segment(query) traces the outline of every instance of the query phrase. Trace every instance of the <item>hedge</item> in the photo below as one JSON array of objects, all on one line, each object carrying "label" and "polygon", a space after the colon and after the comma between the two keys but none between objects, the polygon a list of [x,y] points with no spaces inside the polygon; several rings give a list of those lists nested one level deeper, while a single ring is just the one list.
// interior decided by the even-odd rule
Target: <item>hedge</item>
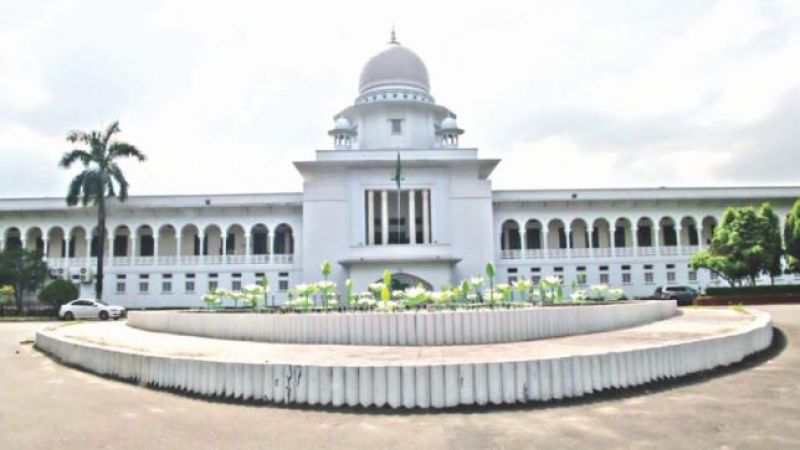
[{"label": "hedge", "polygon": [[800,294],[800,285],[771,285],[767,286],[728,287],[708,287],[705,291],[705,295],[710,296],[728,296],[753,294],[757,295],[762,294]]}]

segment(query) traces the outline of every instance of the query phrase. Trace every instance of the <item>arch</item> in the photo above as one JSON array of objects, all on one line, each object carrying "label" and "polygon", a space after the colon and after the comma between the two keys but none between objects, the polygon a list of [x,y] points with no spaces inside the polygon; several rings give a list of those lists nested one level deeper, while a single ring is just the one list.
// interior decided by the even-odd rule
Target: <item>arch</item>
[{"label": "arch", "polygon": [[681,229],[680,234],[680,241],[682,246],[697,246],[700,241],[700,230],[698,229],[696,220],[690,216],[684,216],[680,222]]},{"label": "arch", "polygon": [[614,227],[614,235],[613,239],[615,248],[620,248],[633,247],[633,238],[632,223],[630,219],[623,217],[621,217],[616,219]]},{"label": "arch", "polygon": [[548,222],[547,231],[547,247],[550,249],[567,249],[567,240],[564,222],[559,219],[552,219]]},{"label": "arch", "polygon": [[637,227],[636,233],[637,245],[640,247],[650,247],[654,246],[653,237],[654,228],[654,224],[653,220],[646,216],[638,219],[636,229]]},{"label": "arch", "polygon": [[705,245],[710,245],[713,237],[714,232],[719,222],[714,216],[708,215],[703,218],[701,223],[702,227],[701,234],[701,242]]},{"label": "arch", "polygon": [[518,223],[512,219],[506,219],[501,226],[501,250],[517,250],[521,249],[521,237]]},{"label": "arch", "polygon": [[570,223],[569,248],[577,248],[581,249],[589,247],[589,239],[587,222],[581,218],[575,218]]},{"label": "arch", "polygon": [[132,256],[140,256],[147,257],[154,256],[155,252],[155,238],[153,229],[150,225],[144,224],[137,227],[135,239],[136,239],[136,255]]},{"label": "arch", "polygon": [[251,242],[252,254],[257,255],[264,255],[269,254],[270,249],[269,228],[265,225],[260,223],[254,225],[251,229]]},{"label": "arch", "polygon": [[541,249],[543,241],[542,236],[543,228],[542,224],[539,220],[535,219],[529,219],[525,224],[525,237],[526,249]]},{"label": "arch", "polygon": [[157,231],[157,243],[156,247],[157,255],[161,256],[168,255],[177,255],[177,228],[171,224],[161,224]]},{"label": "arch", "polygon": [[675,220],[669,216],[664,216],[659,221],[659,232],[660,234],[658,242],[659,245],[665,247],[673,247],[678,245],[678,238]]},{"label": "arch", "polygon": [[199,237],[199,226],[192,224],[186,224],[181,228],[180,235],[180,241],[179,256],[199,256],[202,248]]},{"label": "arch", "polygon": [[25,238],[25,249],[32,252],[42,255],[44,254],[44,245],[43,234],[42,229],[37,226],[26,229]]},{"label": "arch", "polygon": [[71,258],[79,257],[83,257],[87,254],[88,238],[88,234],[86,230],[83,226],[75,226],[70,229],[68,236],[67,251],[67,256]]},{"label": "arch", "polygon": [[207,224],[203,231],[202,255],[223,255],[223,237],[221,228],[215,224]]},{"label": "arch", "polygon": [[22,247],[22,234],[19,228],[15,227],[11,227],[6,229],[4,234],[5,242],[5,249],[14,249],[12,248],[21,249]]},{"label": "arch", "polygon": [[591,239],[592,248],[610,248],[612,244],[611,228],[608,220],[604,218],[597,218],[592,222]]},{"label": "arch", "polygon": [[[113,236],[112,249],[113,249],[112,254],[115,257],[124,257],[131,256],[132,251],[131,246],[131,229],[126,225],[118,225],[114,230]],[[93,233],[92,242],[92,256],[96,256],[97,242],[96,237],[96,233]]]},{"label": "arch", "polygon": [[226,230],[225,247],[225,254],[230,255],[243,255],[247,254],[247,246],[245,236],[245,228],[239,224],[230,224]]},{"label": "arch", "polygon": [[282,223],[275,228],[273,247],[273,254],[294,254],[294,240],[292,227],[285,223]]},{"label": "arch", "polygon": [[58,226],[53,226],[48,229],[47,234],[47,242],[46,256],[49,258],[65,258],[67,249],[66,240],[66,233],[62,227]]},{"label": "arch", "polygon": [[[392,281],[390,291],[402,290],[420,285],[427,290],[433,290],[433,286],[425,280],[415,275],[403,272],[392,274]],[[375,283],[383,283],[383,277],[375,281]]]}]

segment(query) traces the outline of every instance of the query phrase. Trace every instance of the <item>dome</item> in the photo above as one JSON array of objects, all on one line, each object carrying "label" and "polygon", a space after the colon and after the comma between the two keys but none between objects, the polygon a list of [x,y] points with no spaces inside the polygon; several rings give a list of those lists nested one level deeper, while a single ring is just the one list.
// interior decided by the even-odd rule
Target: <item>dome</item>
[{"label": "dome", "polygon": [[334,129],[341,130],[350,130],[351,128],[350,122],[345,117],[341,117],[335,120]]},{"label": "dome", "polygon": [[359,81],[359,92],[362,93],[373,88],[394,85],[402,85],[423,90],[427,93],[429,89],[429,79],[426,66],[417,54],[393,41],[387,49],[372,57],[366,64],[361,73]]},{"label": "dome", "polygon": [[446,117],[441,123],[441,129],[444,130],[454,130],[458,129],[457,123],[455,119],[452,117]]}]

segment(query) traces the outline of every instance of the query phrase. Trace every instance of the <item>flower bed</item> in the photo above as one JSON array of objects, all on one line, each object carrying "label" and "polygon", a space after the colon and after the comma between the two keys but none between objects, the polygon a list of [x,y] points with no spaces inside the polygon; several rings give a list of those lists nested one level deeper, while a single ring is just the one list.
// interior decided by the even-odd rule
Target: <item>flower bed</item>
[{"label": "flower bed", "polygon": [[128,321],[130,326],[146,330],[218,338],[271,342],[315,344],[414,346],[441,345],[480,344],[522,341],[620,329],[664,319],[677,314],[677,307],[675,301],[642,301],[550,307],[488,308],[431,311],[424,309],[389,312],[338,312],[334,311],[274,314],[245,313],[225,314],[205,313],[194,311],[130,311]]}]

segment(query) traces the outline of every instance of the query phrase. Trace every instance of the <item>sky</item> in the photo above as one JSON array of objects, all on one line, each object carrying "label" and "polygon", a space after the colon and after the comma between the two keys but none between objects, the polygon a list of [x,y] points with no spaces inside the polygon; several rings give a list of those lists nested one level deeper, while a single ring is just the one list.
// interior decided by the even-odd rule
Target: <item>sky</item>
[{"label": "sky", "polygon": [[800,1],[666,1],[434,2],[426,1],[244,2],[136,1],[34,1],[0,2],[0,197],[63,196],[74,172],[58,168],[59,157],[72,146],[65,141],[68,131],[100,129],[119,119],[122,139],[135,145],[149,156],[145,163],[124,162],[132,195],[291,192],[302,191],[302,180],[290,162],[313,159],[315,149],[331,149],[332,116],[354,102],[360,70],[369,58],[385,48],[393,23],[400,42],[420,55],[428,67],[433,97],[458,115],[462,147],[478,147],[481,157],[503,159],[491,177],[494,189],[762,185],[800,185]]}]

